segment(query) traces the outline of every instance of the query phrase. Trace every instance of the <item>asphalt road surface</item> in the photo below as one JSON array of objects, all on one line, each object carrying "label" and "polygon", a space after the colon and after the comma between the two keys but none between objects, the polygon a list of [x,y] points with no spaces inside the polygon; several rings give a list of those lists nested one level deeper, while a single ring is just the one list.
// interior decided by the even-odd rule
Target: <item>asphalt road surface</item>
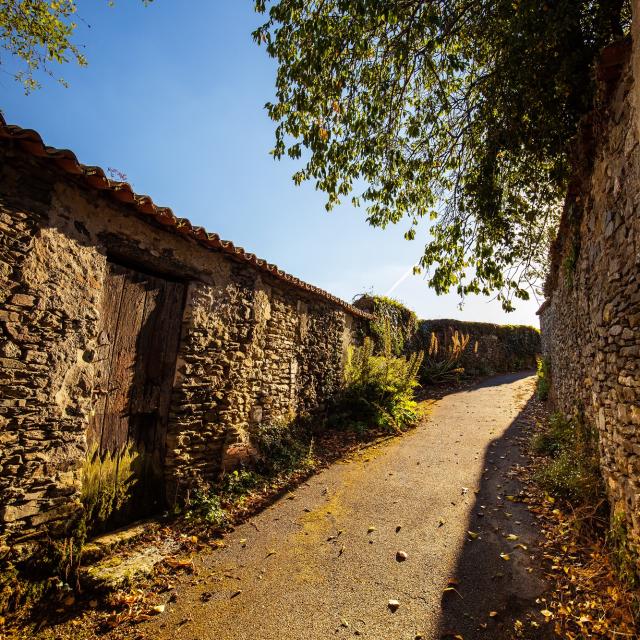
[{"label": "asphalt road surface", "polygon": [[[405,436],[391,440],[326,469],[227,536],[226,547],[197,557],[197,575],[180,577],[164,613],[139,628],[146,638],[201,640],[314,640],[354,637],[383,640],[459,638],[510,638],[514,623],[535,607],[535,599],[545,588],[538,571],[537,529],[525,505],[511,499],[522,489],[512,470],[525,461],[518,443],[523,427],[518,415],[533,392],[533,378],[529,373],[500,376],[437,401],[423,425]],[[388,603],[391,599],[400,603],[394,612]],[[542,627],[530,637],[544,638]],[[407,555],[399,562],[398,551]]]}]

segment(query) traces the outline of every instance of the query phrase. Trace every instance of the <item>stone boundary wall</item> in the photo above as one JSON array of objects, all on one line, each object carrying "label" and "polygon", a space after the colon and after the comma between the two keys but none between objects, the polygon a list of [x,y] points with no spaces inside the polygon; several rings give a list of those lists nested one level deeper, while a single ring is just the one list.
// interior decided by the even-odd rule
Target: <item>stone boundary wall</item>
[{"label": "stone boundary wall", "polygon": [[574,146],[576,157],[575,175],[565,203],[560,229],[551,253],[551,268],[546,287],[547,298],[540,311],[544,353],[551,368],[551,401],[565,415],[575,415],[598,429],[601,467],[614,514],[623,513],[635,542],[640,542],[640,160],[640,53],[638,19],[634,16],[633,39],[604,49],[598,70],[598,96],[593,114],[585,121]]},{"label": "stone boundary wall", "polygon": [[465,375],[477,376],[536,368],[536,356],[541,352],[540,333],[536,328],[522,325],[505,325],[444,319],[418,320],[415,313],[397,301],[386,297],[363,295],[353,305],[375,315],[375,320],[371,322],[371,330],[378,350],[382,347],[381,331],[384,323],[388,323],[392,334],[392,345],[394,352],[407,354],[420,349],[428,354],[431,341],[431,333],[435,334],[441,350],[450,344],[452,334],[457,331],[461,334],[469,335],[469,343],[461,359],[461,365],[465,370]]},{"label": "stone boundary wall", "polygon": [[354,306],[374,316],[374,320],[369,324],[370,335],[377,351],[382,351],[384,347],[384,334],[388,331],[390,337],[392,354],[399,356],[407,352],[415,335],[418,325],[418,319],[415,313],[396,300],[386,297],[363,294],[354,302]]},{"label": "stone boundary wall", "polygon": [[413,349],[420,349],[428,353],[432,333],[436,334],[440,347],[450,345],[451,335],[456,331],[469,337],[469,343],[460,360],[460,365],[465,369],[465,375],[474,376],[481,376],[520,370],[532,369],[536,368],[536,356],[541,353],[540,333],[536,328],[522,325],[505,325],[442,319],[436,320],[421,320],[413,344]]},{"label": "stone boundary wall", "polygon": [[346,348],[363,332],[364,315],[346,305],[302,289],[227,254],[200,246],[195,240],[172,233],[142,217],[134,209],[75,179],[46,159],[37,158],[11,141],[0,140],[0,551],[6,544],[16,547],[46,532],[47,537],[63,533],[81,509],[82,466],[87,454],[87,425],[96,405],[96,353],[106,269],[109,260],[182,280],[187,286],[164,457],[167,502],[216,480],[221,472],[251,454],[250,431],[252,425],[287,420],[298,414],[322,410],[323,403],[341,387]]}]

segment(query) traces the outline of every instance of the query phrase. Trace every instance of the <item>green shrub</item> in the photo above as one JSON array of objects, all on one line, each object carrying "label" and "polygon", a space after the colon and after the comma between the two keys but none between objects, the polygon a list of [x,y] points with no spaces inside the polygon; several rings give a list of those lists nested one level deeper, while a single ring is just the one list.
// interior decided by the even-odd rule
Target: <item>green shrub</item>
[{"label": "green shrub", "polygon": [[550,366],[547,359],[539,357],[537,360],[537,372],[536,391],[537,397],[541,400],[547,400],[549,394],[551,382]]},{"label": "green shrub", "polygon": [[575,505],[586,504],[596,504],[603,494],[602,480],[599,468],[599,458],[597,448],[597,433],[578,418],[569,419],[556,412],[550,417],[548,425],[544,431],[535,435],[532,442],[533,449],[538,453],[546,455],[550,458],[536,473],[535,479],[544,489],[557,496],[565,499]]},{"label": "green shrub", "polygon": [[415,424],[418,418],[418,406],[414,399],[414,389],[418,386],[417,375],[423,356],[422,352],[413,353],[408,358],[393,356],[390,339],[386,330],[382,355],[374,355],[374,342],[369,338],[365,338],[363,346],[349,348],[345,371],[345,386],[330,422],[338,426],[347,425],[360,431],[364,431],[372,427],[392,431],[401,431]]},{"label": "green shrub", "polygon": [[313,455],[313,441],[312,432],[303,421],[283,421],[270,424],[261,424],[251,428],[251,441],[258,451],[259,457],[256,470],[263,476],[273,476],[303,468],[310,468],[314,466],[315,462]]},{"label": "green shrub", "polygon": [[230,500],[236,500],[243,497],[249,493],[259,485],[263,479],[254,471],[243,469],[237,469],[223,476],[219,489],[221,495]]},{"label": "green shrub", "polygon": [[212,491],[196,490],[189,498],[187,505],[186,519],[189,521],[201,521],[214,526],[219,527],[225,526],[229,521],[227,512],[222,506],[221,501],[221,497]]},{"label": "green shrub", "polygon": [[431,333],[429,349],[420,369],[420,381],[424,384],[436,384],[457,381],[464,372],[464,368],[460,364],[461,359],[469,344],[470,336],[455,330],[450,334],[448,343],[446,339],[442,345],[434,332]]}]

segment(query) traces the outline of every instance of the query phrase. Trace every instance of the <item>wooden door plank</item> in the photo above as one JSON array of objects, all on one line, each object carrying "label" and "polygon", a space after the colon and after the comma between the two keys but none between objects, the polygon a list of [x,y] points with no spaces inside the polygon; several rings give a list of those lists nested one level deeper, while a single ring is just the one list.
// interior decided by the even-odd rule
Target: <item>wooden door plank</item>
[{"label": "wooden door plank", "polygon": [[144,455],[143,476],[139,482],[139,491],[145,503],[154,504],[163,501],[163,471],[166,431],[177,352],[179,344],[184,300],[184,284],[146,275],[147,289],[146,323],[142,326],[139,341],[138,359],[136,363],[137,379],[142,382],[133,387],[138,400],[130,415],[130,438]]},{"label": "wooden door plank", "polygon": [[[164,303],[163,297],[163,281],[154,277],[141,274],[142,283],[146,290],[145,303],[138,340],[138,352],[135,367],[134,381],[131,393],[131,400],[130,411],[132,415],[138,413],[146,413],[153,409],[153,400],[148,397],[149,375],[149,361],[154,358],[154,336],[158,330],[158,309],[163,307]],[[138,439],[137,434],[130,432],[129,436],[135,443]]]},{"label": "wooden door plank", "polygon": [[162,330],[157,333],[158,347],[161,357],[159,366],[161,375],[159,382],[158,412],[160,417],[153,439],[153,449],[159,453],[160,461],[164,462],[166,433],[175,373],[176,362],[181,336],[185,291],[185,284],[176,282],[166,282],[165,310],[162,316]]},{"label": "wooden door plank", "polygon": [[167,423],[183,314],[185,285],[116,265],[109,265],[103,298],[102,330],[105,338],[100,346],[99,376],[107,393],[100,395],[96,403],[96,411],[90,422],[90,440],[101,445],[101,452],[107,451],[116,456],[127,445],[133,446],[140,455],[134,468],[136,479],[130,490],[128,501],[112,516],[112,526],[118,526],[130,518],[139,517],[143,513],[151,513],[161,505],[163,500],[163,469]]},{"label": "wooden door plank", "polygon": [[139,274],[128,269],[129,273],[125,279],[121,299],[117,330],[113,348],[109,394],[106,402],[102,444],[103,449],[115,452],[127,445],[131,391],[134,378],[136,361],[138,354],[138,339],[144,312],[146,291]]},{"label": "wooden door plank", "polygon": [[87,431],[87,441],[89,452],[95,447],[102,449],[101,443],[106,404],[109,388],[112,357],[121,299],[124,284],[125,274],[114,265],[107,263],[106,273],[103,287],[101,306],[101,314],[95,359],[94,388],[95,400]]}]

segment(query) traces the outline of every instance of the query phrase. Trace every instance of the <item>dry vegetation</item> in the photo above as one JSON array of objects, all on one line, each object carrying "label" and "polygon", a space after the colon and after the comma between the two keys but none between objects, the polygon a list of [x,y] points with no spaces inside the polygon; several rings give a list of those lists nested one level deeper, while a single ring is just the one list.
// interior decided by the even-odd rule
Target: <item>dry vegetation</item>
[{"label": "dry vegetation", "polygon": [[620,516],[609,513],[597,464],[597,452],[592,435],[577,421],[550,415],[540,401],[533,401],[531,411],[536,424],[532,442],[532,462],[523,472],[528,491],[529,508],[536,516],[540,525],[543,541],[545,571],[551,587],[541,604],[541,610],[558,637],[573,640],[596,638],[639,638],[640,600],[634,553],[630,547]]}]

